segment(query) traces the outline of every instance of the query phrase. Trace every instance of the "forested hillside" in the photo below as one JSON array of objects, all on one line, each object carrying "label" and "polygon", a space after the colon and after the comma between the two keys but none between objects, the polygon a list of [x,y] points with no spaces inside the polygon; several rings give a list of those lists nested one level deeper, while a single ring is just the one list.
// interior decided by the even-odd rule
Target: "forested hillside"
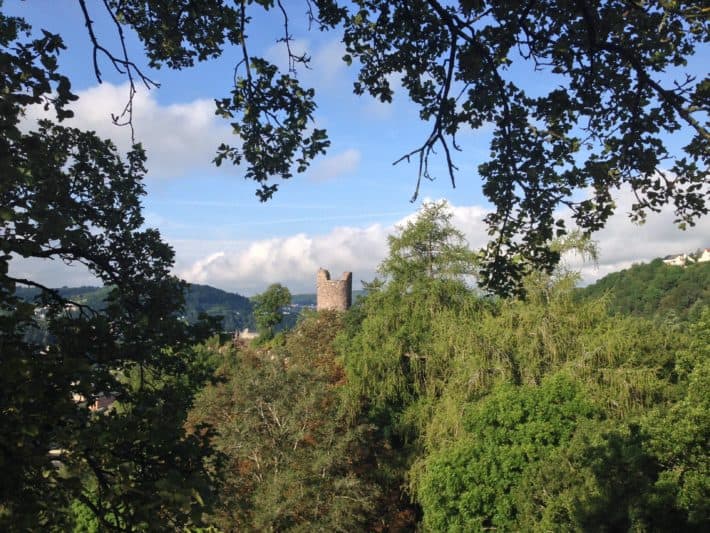
[{"label": "forested hillside", "polygon": [[[108,288],[89,286],[82,286],[78,287],[62,287],[56,289],[61,297],[89,306],[95,309],[103,309],[106,304],[105,300],[110,292]],[[26,301],[31,301],[38,297],[41,293],[40,289],[33,287],[26,287],[18,286],[15,291],[17,296]]]},{"label": "forested hillside", "polygon": [[[185,303],[184,316],[191,323],[196,322],[200,313],[205,313],[210,316],[223,316],[220,328],[224,331],[232,331],[249,327],[253,328],[252,305],[250,299],[235,293],[231,293],[206,285],[190,284],[185,292]],[[58,292],[62,297],[97,310],[104,309],[107,303],[106,299],[110,291],[107,287],[82,286],[71,288],[67,287],[57,288]],[[33,300],[40,294],[40,290],[32,287],[17,287],[16,294],[24,300],[29,301]]]},{"label": "forested hillside", "polygon": [[252,305],[250,299],[235,293],[228,292],[206,285],[190,284],[186,293],[186,304],[185,313],[188,320],[194,321],[200,313],[204,312],[211,316],[223,316],[222,327],[222,331],[232,331],[249,327],[253,328]]},{"label": "forested hillside", "polygon": [[690,317],[697,318],[704,307],[710,306],[710,262],[698,263],[691,263],[684,267],[667,265],[660,258],[646,264],[637,264],[628,269],[612,273],[585,288],[579,290],[579,298],[586,300],[593,300],[606,295],[609,299],[608,308],[610,313],[648,317],[665,317],[671,315],[684,319]]},{"label": "forested hillside", "polygon": [[390,253],[362,299],[346,313],[308,313],[294,330],[257,345],[204,348],[219,356],[218,381],[201,391],[189,418],[190,427],[212,426],[215,455],[208,461],[216,477],[215,505],[203,518],[221,531],[547,531],[706,531],[709,523],[710,460],[707,451],[710,427],[710,308],[688,313],[686,322],[659,321],[632,314],[610,313],[609,298],[590,295],[580,299],[575,287],[578,277],[570,273],[534,274],[526,278],[526,299],[486,299],[468,283],[477,262],[441,205],[434,204],[390,238]]},{"label": "forested hillside", "polygon": [[[220,343],[218,337],[190,349],[183,376],[176,380],[129,370],[120,378],[126,387],[139,389],[149,382],[159,396],[174,388],[186,399],[169,424],[182,420],[202,452],[190,451],[209,477],[201,482],[201,498],[194,520],[218,531],[550,531],[706,531],[710,521],[710,461],[707,450],[710,434],[710,263],[673,267],[658,260],[609,275],[589,287],[577,289],[578,275],[564,271],[532,274],[525,281],[525,298],[488,298],[470,283],[478,262],[455,227],[445,203],[426,205],[420,214],[389,239],[390,252],[373,279],[346,313],[305,311],[296,322],[299,309],[315,296],[299,295],[286,320],[256,342]],[[194,324],[199,314],[224,315],[223,330],[252,325],[252,300],[207,286],[191,285],[186,293],[186,317]],[[98,486],[66,508],[66,523],[75,531],[99,532],[112,521],[98,522],[89,506],[104,505]],[[108,288],[59,288],[62,298],[101,309]],[[558,241],[557,248],[588,246],[583,240]],[[37,290],[19,288],[16,293],[26,300],[36,297]]]}]

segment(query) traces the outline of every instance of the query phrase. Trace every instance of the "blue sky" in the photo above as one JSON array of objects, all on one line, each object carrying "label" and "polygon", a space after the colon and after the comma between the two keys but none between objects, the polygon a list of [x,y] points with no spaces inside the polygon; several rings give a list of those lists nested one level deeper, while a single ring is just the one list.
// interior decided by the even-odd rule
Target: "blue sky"
[{"label": "blue sky", "polygon": [[[286,3],[294,6],[290,23],[295,48],[312,56],[312,70],[298,73],[317,90],[316,126],[327,128],[332,144],[327,155],[315,162],[309,171],[283,183],[274,199],[264,204],[257,200],[254,183],[243,180],[241,169],[229,166],[215,168],[210,162],[220,141],[232,142],[229,124],[214,116],[213,99],[228,95],[236,52],[228,50],[219,60],[212,60],[185,71],[145,69],[162,87],[136,96],[134,121],[136,136],[147,147],[149,160],[144,210],[148,225],[157,227],[176,251],[175,272],[189,280],[247,294],[257,293],[273,282],[284,282],[295,292],[312,292],[317,267],[324,266],[337,275],[344,270],[352,270],[356,281],[372,279],[376,265],[386,255],[386,234],[420,205],[409,203],[416,183],[416,164],[392,166],[392,162],[421,143],[429,131],[403,93],[396,94],[392,106],[351,94],[355,71],[340,60],[344,52],[337,33],[309,32],[301,3]],[[5,0],[5,11],[24,16],[34,27],[62,33],[68,48],[59,61],[80,97],[76,107],[75,125],[93,129],[125,148],[129,143],[129,130],[111,125],[110,114],[120,112],[128,95],[125,78],[103,60],[104,83],[99,86],[93,73],[91,48],[78,2],[70,0]],[[602,252],[599,265],[580,265],[587,281],[621,267],[661,255],[710,246],[710,225],[706,216],[694,230],[682,233],[672,227],[670,211],[651,217],[644,227],[633,226],[622,212],[630,206],[628,195],[619,193],[620,214],[614,217],[606,230],[597,235]],[[446,198],[454,207],[454,220],[473,246],[481,246],[486,238],[482,219],[488,207],[481,194],[476,168],[488,155],[489,132],[485,129],[460,136],[465,152],[455,155],[459,170],[456,189],[452,188],[441,159],[433,166],[437,181],[423,183],[420,199]],[[256,20],[250,33],[250,52],[285,64],[285,48],[276,42],[282,29],[273,12]],[[25,273],[54,286],[92,282],[83,270],[36,262],[16,266]],[[88,0],[100,41],[115,51],[119,43],[97,0]],[[552,80],[520,70],[513,77],[525,80],[527,89],[545,89]],[[129,34],[129,52],[140,66],[146,65],[138,41]],[[706,52],[692,62],[692,70],[704,76]]]}]

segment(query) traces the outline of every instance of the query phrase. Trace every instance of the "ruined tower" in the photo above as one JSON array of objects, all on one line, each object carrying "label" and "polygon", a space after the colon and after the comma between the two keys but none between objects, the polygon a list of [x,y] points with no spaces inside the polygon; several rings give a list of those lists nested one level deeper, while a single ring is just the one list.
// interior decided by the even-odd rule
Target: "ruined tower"
[{"label": "ruined tower", "polygon": [[331,280],[329,271],[320,267],[317,274],[316,284],[317,292],[317,310],[323,310],[327,309],[334,310],[346,310],[350,307],[352,300],[352,272],[345,272],[340,280]]}]

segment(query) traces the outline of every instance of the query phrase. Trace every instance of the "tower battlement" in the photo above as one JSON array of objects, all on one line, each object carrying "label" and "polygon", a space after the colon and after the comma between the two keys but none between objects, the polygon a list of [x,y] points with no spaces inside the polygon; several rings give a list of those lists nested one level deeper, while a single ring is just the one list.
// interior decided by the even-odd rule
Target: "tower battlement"
[{"label": "tower battlement", "polygon": [[344,272],[340,280],[331,280],[329,271],[320,267],[317,274],[316,284],[317,296],[317,310],[347,310],[350,306],[352,302],[352,272]]}]

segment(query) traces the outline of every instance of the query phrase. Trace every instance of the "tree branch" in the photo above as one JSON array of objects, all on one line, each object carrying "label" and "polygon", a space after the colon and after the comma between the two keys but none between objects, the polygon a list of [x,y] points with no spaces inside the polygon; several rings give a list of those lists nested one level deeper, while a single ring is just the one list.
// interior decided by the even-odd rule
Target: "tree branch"
[{"label": "tree branch", "polygon": [[88,310],[93,316],[99,316],[98,312],[88,305],[79,303],[61,296],[58,290],[47,287],[46,286],[31,280],[22,278],[16,278],[12,276],[6,275],[4,277],[12,282],[37,288],[47,293],[51,294],[52,297],[65,305],[72,305],[77,307],[83,316],[89,317],[89,314],[84,315],[84,310]]},{"label": "tree branch", "polygon": [[[114,124],[121,126],[129,125],[131,132],[131,141],[135,144],[135,137],[133,123],[133,102],[136,91],[134,73],[143,83],[147,89],[158,88],[159,84],[150,78],[129,58],[125,42],[125,36],[121,25],[108,4],[107,0],[103,0],[104,6],[110,15],[117,29],[122,50],[122,57],[117,57],[106,48],[99,43],[93,28],[94,23],[90,16],[85,0],[79,0],[85,23],[93,48],[92,53],[94,72],[98,82],[103,83],[102,76],[98,61],[98,53],[103,54],[111,63],[118,73],[127,75],[129,82],[129,98],[122,112],[118,115],[111,114]],[[119,122],[124,116],[129,117],[123,122]]]}]

